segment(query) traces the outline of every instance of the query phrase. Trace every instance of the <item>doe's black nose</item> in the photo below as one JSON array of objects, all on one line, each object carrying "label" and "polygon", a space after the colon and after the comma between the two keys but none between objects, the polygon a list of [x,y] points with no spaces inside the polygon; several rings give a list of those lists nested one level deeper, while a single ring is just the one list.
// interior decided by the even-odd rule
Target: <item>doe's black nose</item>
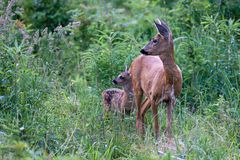
[{"label": "doe's black nose", "polygon": [[145,55],[148,55],[148,51],[147,53],[144,49],[141,49],[140,52]]}]

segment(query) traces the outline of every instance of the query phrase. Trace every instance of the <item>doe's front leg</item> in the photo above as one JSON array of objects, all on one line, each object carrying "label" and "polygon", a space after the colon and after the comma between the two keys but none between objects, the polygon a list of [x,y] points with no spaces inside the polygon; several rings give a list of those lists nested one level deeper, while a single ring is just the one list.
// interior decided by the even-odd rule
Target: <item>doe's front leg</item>
[{"label": "doe's front leg", "polygon": [[160,135],[159,132],[159,128],[158,117],[158,113],[156,112],[158,112],[156,103],[153,99],[151,102],[151,103],[153,118],[154,122],[154,126],[155,136],[156,140],[158,140]]},{"label": "doe's front leg", "polygon": [[143,132],[142,124],[141,124],[142,122],[141,113],[141,109],[142,103],[141,105],[143,93],[141,92],[135,92],[135,102],[137,107],[136,118],[136,127],[137,131],[141,134],[143,134],[144,130]]},{"label": "doe's front leg", "polygon": [[169,143],[173,143],[172,130],[172,114],[174,106],[175,106],[176,101],[174,98],[170,100],[167,102],[167,122],[166,126],[167,126],[165,131],[166,137],[167,135],[168,141]]}]

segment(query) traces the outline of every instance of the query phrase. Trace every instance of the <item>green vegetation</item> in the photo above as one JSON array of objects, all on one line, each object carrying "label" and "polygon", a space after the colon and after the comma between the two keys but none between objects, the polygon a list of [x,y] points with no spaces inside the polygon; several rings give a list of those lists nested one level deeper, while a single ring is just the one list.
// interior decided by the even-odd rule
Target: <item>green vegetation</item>
[{"label": "green vegetation", "polygon": [[[112,78],[119,74],[139,53],[140,48],[156,33],[152,20],[159,18],[167,21],[173,31],[175,46],[175,58],[183,73],[183,91],[174,110],[173,125],[173,131],[178,151],[174,153],[170,151],[160,158],[165,159],[173,159],[172,155],[187,159],[240,159],[240,30],[239,13],[240,1],[194,0],[166,1],[128,0],[102,1],[92,0],[66,1],[60,0],[48,1],[44,0],[8,1],[0,1],[0,145],[0,159],[105,159],[160,159],[153,135],[151,110],[149,110],[146,117],[146,135],[144,141],[135,131],[135,113],[121,121],[119,115],[109,114],[107,119],[103,119],[103,109],[101,97],[101,91],[112,86],[111,82]],[[161,122],[161,134],[165,128],[166,119],[165,107],[159,106],[159,115]]]}]

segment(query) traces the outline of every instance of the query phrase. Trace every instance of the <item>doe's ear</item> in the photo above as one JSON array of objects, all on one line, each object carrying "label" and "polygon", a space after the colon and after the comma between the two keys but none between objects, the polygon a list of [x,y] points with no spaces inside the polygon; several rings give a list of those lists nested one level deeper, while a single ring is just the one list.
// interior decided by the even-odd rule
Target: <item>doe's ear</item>
[{"label": "doe's ear", "polygon": [[166,23],[162,21],[161,21],[158,19],[154,21],[154,23],[158,32],[166,39],[170,38],[169,37],[170,31]]}]

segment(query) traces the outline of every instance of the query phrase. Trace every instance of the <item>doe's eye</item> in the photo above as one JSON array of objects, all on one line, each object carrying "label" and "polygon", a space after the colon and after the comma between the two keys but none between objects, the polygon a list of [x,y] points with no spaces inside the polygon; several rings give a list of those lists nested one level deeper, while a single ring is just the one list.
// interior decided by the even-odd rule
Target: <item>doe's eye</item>
[{"label": "doe's eye", "polygon": [[157,43],[157,40],[155,39],[154,38],[153,43]]}]

